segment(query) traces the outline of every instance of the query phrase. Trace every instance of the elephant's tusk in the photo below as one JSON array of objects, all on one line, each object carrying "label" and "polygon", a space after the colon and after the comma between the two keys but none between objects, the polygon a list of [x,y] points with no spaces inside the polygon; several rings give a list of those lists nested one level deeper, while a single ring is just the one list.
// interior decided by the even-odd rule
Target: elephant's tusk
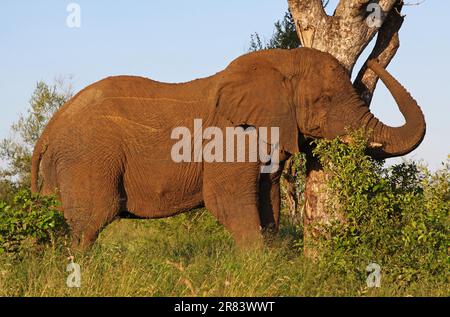
[{"label": "elephant's tusk", "polygon": [[341,136],[341,141],[345,144],[350,145],[352,142],[353,141],[351,137],[347,135],[346,135],[342,137]]},{"label": "elephant's tusk", "polygon": [[[382,143],[374,142],[369,142],[368,146],[369,148],[373,148],[377,149],[378,148],[382,148],[383,146],[383,144]],[[345,136],[341,138],[342,142],[348,145],[352,144],[353,141],[351,137],[349,136]]]},{"label": "elephant's tusk", "polygon": [[369,144],[369,148],[382,148],[383,146],[383,144],[375,142],[370,142]]}]

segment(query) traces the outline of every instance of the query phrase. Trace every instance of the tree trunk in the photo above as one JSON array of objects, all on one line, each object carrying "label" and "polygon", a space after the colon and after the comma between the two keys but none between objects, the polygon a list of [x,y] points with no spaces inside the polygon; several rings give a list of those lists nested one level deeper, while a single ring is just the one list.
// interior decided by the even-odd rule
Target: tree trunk
[{"label": "tree trunk", "polygon": [[[381,0],[377,1],[361,0],[341,0],[332,16],[326,14],[321,0],[288,0],[289,8],[295,21],[297,33],[303,46],[317,49],[332,54],[351,74],[358,58],[373,38],[378,33],[376,44],[368,59],[377,59],[384,68],[388,65],[396,53],[399,46],[399,39],[398,32],[403,22],[403,18],[400,13],[403,5],[403,0]],[[344,219],[339,213],[329,211],[326,207],[327,197],[327,177],[317,159],[311,153],[311,149],[307,149],[307,164],[305,192],[304,225],[305,254],[313,256],[318,252],[312,247],[314,238],[322,234],[319,226],[327,223],[337,218]],[[366,67],[366,62],[359,72],[354,84],[363,99],[369,107],[378,79],[377,75]],[[374,6],[374,2],[378,3],[378,7]]]}]

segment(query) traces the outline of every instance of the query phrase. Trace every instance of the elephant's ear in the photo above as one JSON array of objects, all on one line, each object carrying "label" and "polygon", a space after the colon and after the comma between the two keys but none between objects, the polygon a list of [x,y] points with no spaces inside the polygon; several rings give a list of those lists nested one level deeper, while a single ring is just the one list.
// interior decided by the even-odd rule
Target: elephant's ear
[{"label": "elephant's ear", "polygon": [[244,124],[254,126],[258,128],[262,127],[266,127],[270,130],[271,127],[278,127],[280,135],[280,149],[292,154],[298,152],[298,130],[295,110],[293,106],[291,88],[288,80],[277,70],[271,67],[264,65],[253,64],[249,65],[232,65],[223,73],[218,85],[216,104],[218,114],[224,117],[235,126]]}]

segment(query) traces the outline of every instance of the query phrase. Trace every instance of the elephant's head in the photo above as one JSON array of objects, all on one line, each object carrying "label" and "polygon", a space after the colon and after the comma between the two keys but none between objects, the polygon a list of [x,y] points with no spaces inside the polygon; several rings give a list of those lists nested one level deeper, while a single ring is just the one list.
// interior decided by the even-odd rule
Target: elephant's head
[{"label": "elephant's head", "polygon": [[393,96],[406,121],[402,127],[391,127],[383,123],[374,116],[353,87],[348,72],[331,55],[311,49],[299,49],[294,52],[278,51],[247,55],[231,64],[219,86],[218,95],[219,112],[235,124],[247,124],[257,126],[280,126],[280,147],[288,152],[293,153],[299,150],[299,138],[334,138],[338,136],[345,136],[348,131],[363,128],[371,132],[371,144],[375,146],[369,150],[376,158],[385,158],[404,155],[414,150],[423,140],[426,128],[423,114],[416,102],[401,84],[396,81],[387,71],[374,61],[369,62],[368,66],[380,77]]}]

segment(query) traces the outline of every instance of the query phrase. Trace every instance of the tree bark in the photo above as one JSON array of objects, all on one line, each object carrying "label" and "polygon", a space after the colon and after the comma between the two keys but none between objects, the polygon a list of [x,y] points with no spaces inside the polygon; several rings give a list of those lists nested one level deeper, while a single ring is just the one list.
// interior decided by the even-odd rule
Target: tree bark
[{"label": "tree bark", "polygon": [[[368,59],[377,59],[383,67],[387,67],[399,48],[399,31],[403,22],[401,11],[403,4],[403,0],[381,0],[377,1],[361,0],[341,0],[332,16],[327,15],[323,7],[322,0],[288,0],[289,7],[296,25],[297,33],[303,46],[317,49],[329,53],[335,57],[351,74],[356,63],[361,54],[374,37],[378,33],[376,44]],[[307,149],[307,165],[305,191],[304,228],[305,254],[313,256],[317,253],[312,246],[315,238],[322,233],[320,226],[338,218],[343,219],[341,214],[327,210],[327,180],[329,176],[324,172],[318,161],[311,153],[311,149]],[[369,107],[379,78],[372,71],[368,69],[365,62],[353,84]],[[369,22],[375,22],[369,18],[376,17],[369,9],[374,10],[373,3],[376,2],[382,10],[378,25]]]}]

